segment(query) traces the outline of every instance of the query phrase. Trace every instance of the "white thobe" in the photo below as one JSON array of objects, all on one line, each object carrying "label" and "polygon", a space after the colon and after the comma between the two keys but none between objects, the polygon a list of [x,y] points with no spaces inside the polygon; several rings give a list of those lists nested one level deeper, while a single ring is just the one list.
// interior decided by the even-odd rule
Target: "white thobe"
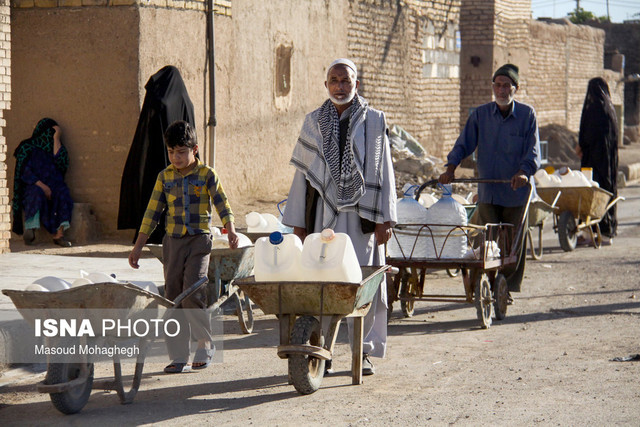
[{"label": "white thobe", "polygon": [[[351,240],[361,266],[378,266],[383,265],[385,260],[384,245],[376,245],[375,233],[362,234],[360,216],[355,212],[348,212],[342,211],[338,215],[334,231],[348,234]],[[387,325],[387,294],[386,281],[383,280],[372,302],[370,310],[364,318],[364,328],[363,352],[373,357],[384,358],[386,351]],[[296,170],[289,194],[282,222],[286,225],[305,228],[305,200],[307,187],[306,178],[302,172]],[[318,199],[314,229],[314,233],[322,231],[324,204],[321,198]],[[383,195],[392,194],[395,198],[395,189],[389,188],[392,181],[383,180]],[[350,342],[352,335],[353,320],[348,318],[349,334]],[[390,217],[384,221],[396,220]],[[323,329],[327,330],[327,325],[323,324]],[[326,318],[326,323],[331,319]]]}]

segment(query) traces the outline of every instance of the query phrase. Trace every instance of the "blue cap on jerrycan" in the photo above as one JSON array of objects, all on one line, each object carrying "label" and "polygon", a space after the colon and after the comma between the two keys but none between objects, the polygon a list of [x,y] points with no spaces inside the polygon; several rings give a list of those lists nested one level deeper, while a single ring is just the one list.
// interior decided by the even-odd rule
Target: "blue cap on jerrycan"
[{"label": "blue cap on jerrycan", "polygon": [[274,231],[276,232],[272,232],[269,236],[269,242],[274,245],[277,245],[282,243],[284,239],[282,233],[278,231]]}]

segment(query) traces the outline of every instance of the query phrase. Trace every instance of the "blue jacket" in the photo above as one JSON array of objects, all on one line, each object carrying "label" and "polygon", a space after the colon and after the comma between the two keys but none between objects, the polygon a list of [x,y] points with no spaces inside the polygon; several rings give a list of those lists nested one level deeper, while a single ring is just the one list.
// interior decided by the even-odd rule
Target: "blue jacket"
[{"label": "blue jacket", "polygon": [[[458,166],[463,159],[470,155],[477,149],[477,161],[478,177],[482,179],[510,179],[521,169],[529,178],[540,168],[540,152],[538,128],[535,110],[532,107],[514,100],[509,114],[505,119],[501,114],[495,101],[480,106],[471,113],[463,130],[447,158],[449,164]],[[514,191],[510,188],[510,184],[480,184],[478,190],[479,202],[509,207],[522,206],[527,202],[528,190],[526,186]]]}]

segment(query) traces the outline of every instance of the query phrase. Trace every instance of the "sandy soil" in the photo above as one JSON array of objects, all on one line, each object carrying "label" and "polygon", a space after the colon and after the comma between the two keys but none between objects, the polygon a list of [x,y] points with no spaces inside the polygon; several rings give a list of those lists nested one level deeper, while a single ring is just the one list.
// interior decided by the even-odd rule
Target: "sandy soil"
[{"label": "sandy soil", "polygon": [[[638,320],[640,316],[640,267],[637,255],[640,251],[640,185],[621,190],[628,200],[620,208],[620,233],[613,245],[600,248],[580,247],[572,252],[563,252],[548,222],[544,239],[545,252],[541,261],[528,261],[524,287],[503,321],[495,321],[489,330],[479,328],[474,306],[465,304],[417,302],[414,317],[404,318],[397,304],[388,325],[388,353],[386,359],[373,359],[378,371],[359,386],[351,386],[349,344],[345,325],[341,329],[334,353],[335,374],[325,377],[317,393],[301,397],[287,381],[287,361],[277,358],[278,323],[274,316],[265,316],[257,309],[253,334],[242,335],[236,318],[229,314],[224,316],[224,349],[220,351],[223,361],[196,373],[169,376],[161,373],[164,363],[145,363],[145,377],[133,404],[122,406],[114,393],[94,391],[81,414],[65,416],[55,411],[47,395],[35,393],[35,386],[44,374],[19,374],[13,383],[0,388],[0,423],[8,425],[65,425],[71,424],[172,425],[192,423],[218,425],[507,425],[637,425],[640,418],[640,362],[617,362],[612,359],[640,353]],[[428,292],[436,294],[462,294],[461,278],[449,278],[443,271],[427,274]],[[98,364],[95,377],[111,376],[112,367],[108,364]]]}]

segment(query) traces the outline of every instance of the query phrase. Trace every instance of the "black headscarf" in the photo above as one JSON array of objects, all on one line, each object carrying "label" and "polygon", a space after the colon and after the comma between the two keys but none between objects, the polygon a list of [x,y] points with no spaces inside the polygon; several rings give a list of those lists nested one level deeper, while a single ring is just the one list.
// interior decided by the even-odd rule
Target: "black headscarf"
[{"label": "black headscarf", "polygon": [[[44,118],[39,121],[35,127],[31,137],[22,141],[15,150],[13,154],[16,159],[16,164],[14,174],[14,187],[12,203],[13,220],[12,231],[20,235],[23,235],[23,228],[22,207],[25,185],[21,178],[26,163],[33,149],[38,148],[53,155],[55,129],[52,128],[59,125],[55,120],[48,118]],[[55,160],[56,167],[61,173],[64,178],[69,165],[69,161],[68,152],[62,146]]]},{"label": "black headscarf", "polygon": [[[612,193],[613,197],[617,197],[618,147],[618,129],[616,113],[610,95],[609,88],[605,80],[598,77],[590,80],[588,86],[581,117],[579,137],[579,144],[582,151],[581,167],[589,167],[593,169],[593,180],[599,183],[600,187]],[[611,237],[615,236],[617,227],[616,210],[614,205],[601,220],[599,225],[603,235]]]},{"label": "black headscarf", "polygon": [[[135,134],[124,169],[121,183],[118,219],[118,229],[136,229],[135,237],[140,226],[158,174],[169,165],[163,134],[170,124],[178,120],[184,120],[195,128],[194,109],[185,85],[178,69],[173,66],[165,66],[153,75],[145,85],[146,93]],[[160,243],[164,234],[163,220],[149,238],[149,243]]]}]

